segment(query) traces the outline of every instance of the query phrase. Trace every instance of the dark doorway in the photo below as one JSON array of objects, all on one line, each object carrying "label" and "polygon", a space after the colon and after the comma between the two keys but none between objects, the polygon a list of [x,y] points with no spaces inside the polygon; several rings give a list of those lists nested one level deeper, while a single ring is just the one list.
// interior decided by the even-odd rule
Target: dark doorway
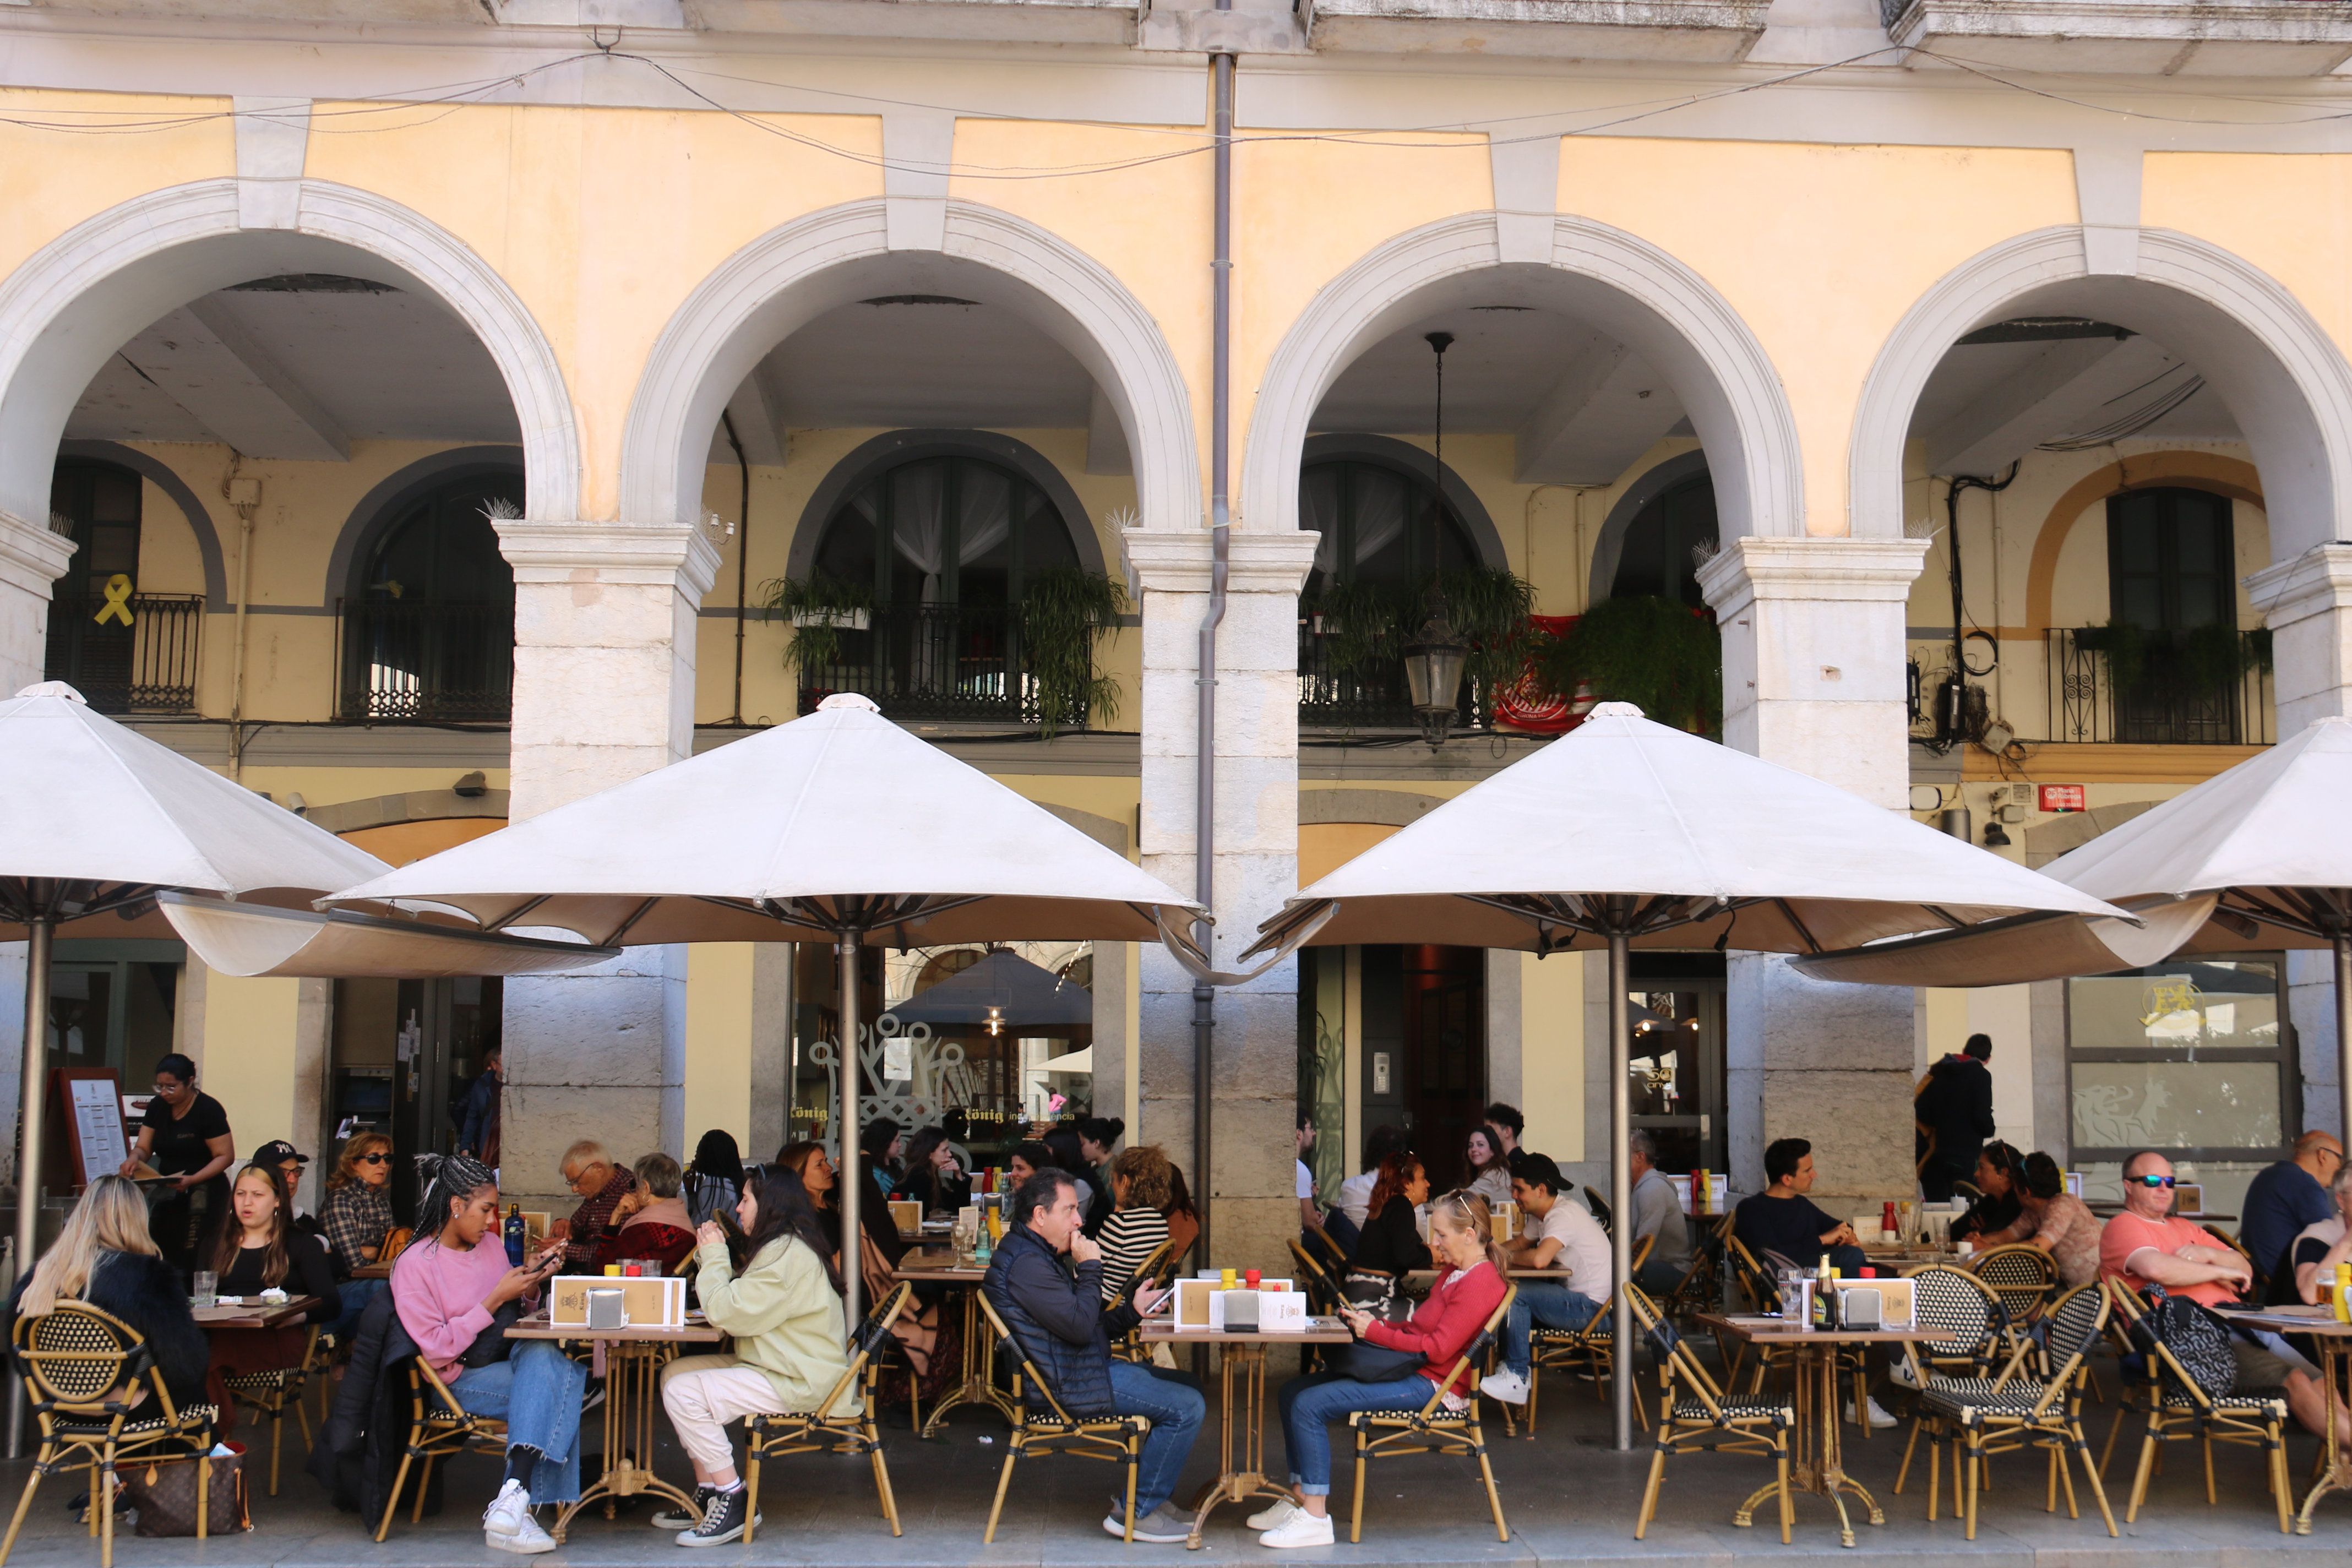
[{"label": "dark doorway", "polygon": [[1628,1002],[1633,1031],[1630,1094],[1633,1126],[1648,1131],[1657,1146],[1659,1168],[1673,1173],[1724,1170],[1727,1146],[1725,1110],[1725,962],[1714,954],[1653,953],[1633,955]]},{"label": "dark doorway", "polygon": [[462,1099],[499,1041],[502,1016],[502,980],[465,976],[450,980],[347,980],[335,982],[329,1123],[320,1148],[330,1170],[347,1139],[362,1131],[386,1133],[394,1142],[392,1201],[401,1223],[411,1224],[419,1194],[415,1160],[418,1154],[455,1152]]},{"label": "dark doorway", "polygon": [[1364,1122],[1369,1127],[1391,1119],[1407,1130],[1438,1191],[1462,1181],[1464,1146],[1471,1129],[1478,1124],[1486,1102],[1485,950],[1470,948],[1415,945],[1362,948]]}]

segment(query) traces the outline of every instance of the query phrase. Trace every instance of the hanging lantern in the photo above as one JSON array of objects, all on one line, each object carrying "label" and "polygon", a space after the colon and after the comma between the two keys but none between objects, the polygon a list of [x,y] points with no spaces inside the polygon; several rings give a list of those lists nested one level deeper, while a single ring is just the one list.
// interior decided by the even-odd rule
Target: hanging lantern
[{"label": "hanging lantern", "polygon": [[1452,627],[1443,595],[1433,589],[1429,598],[1429,614],[1416,636],[1402,647],[1403,662],[1411,700],[1421,724],[1423,738],[1433,750],[1442,747],[1457,713],[1459,696],[1470,647]]}]

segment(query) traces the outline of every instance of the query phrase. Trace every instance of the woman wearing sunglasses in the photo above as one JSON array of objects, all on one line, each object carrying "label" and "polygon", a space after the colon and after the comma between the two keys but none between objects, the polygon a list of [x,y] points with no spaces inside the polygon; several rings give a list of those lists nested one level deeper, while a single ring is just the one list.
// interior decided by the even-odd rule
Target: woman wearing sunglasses
[{"label": "woman wearing sunglasses", "polygon": [[[329,1184],[320,1219],[335,1264],[344,1275],[379,1259],[385,1238],[395,1222],[388,1194],[394,1146],[387,1136],[373,1131],[355,1134],[345,1144]],[[344,1279],[339,1289],[341,1311],[327,1331],[339,1339],[347,1338],[367,1305],[384,1287],[383,1280]]]}]

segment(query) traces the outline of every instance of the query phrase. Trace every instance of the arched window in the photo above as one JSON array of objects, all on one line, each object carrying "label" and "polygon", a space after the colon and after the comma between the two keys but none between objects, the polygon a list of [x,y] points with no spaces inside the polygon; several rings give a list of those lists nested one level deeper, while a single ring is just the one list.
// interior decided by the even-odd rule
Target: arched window
[{"label": "arched window", "polygon": [[520,515],[524,479],[519,471],[497,470],[455,477],[404,501],[372,545],[343,609],[343,684],[338,716],[352,721],[506,722],[510,711],[513,657],[514,583],[489,517],[495,514]]},{"label": "arched window", "polygon": [[1429,473],[1360,458],[1337,458],[1307,465],[1302,471],[1299,498],[1300,526],[1322,535],[1305,592],[1310,602],[1330,585],[1386,584],[1409,590],[1426,584],[1435,574],[1479,566],[1482,557],[1456,510],[1443,498]]},{"label": "arched window", "polygon": [[1672,485],[1645,504],[1626,527],[1608,597],[1657,596],[1698,607],[1706,603],[1696,580],[1700,547],[1711,548],[1720,542],[1712,477],[1703,472]]},{"label": "arched window", "polygon": [[2179,632],[2221,624],[2235,625],[2236,579],[2231,502],[2224,497],[2199,489],[2166,488],[2128,491],[2108,499],[2108,560],[2112,618],[2152,631]]},{"label": "arched window", "polygon": [[939,604],[999,608],[1018,602],[1030,574],[1081,564],[1069,522],[1040,487],[1008,467],[976,457],[928,457],[899,463],[861,484],[828,517],[817,547],[816,573],[845,584],[871,588],[875,605],[882,609]]}]

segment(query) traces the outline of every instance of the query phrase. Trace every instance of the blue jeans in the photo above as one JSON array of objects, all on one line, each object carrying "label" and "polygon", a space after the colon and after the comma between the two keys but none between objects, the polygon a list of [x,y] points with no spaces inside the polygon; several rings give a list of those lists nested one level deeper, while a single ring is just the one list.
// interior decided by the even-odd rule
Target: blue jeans
[{"label": "blue jeans", "polygon": [[580,1497],[579,1428],[589,1368],[570,1359],[555,1342],[548,1341],[518,1341],[508,1361],[463,1370],[450,1387],[468,1414],[505,1418],[509,1447],[527,1445],[544,1456],[532,1475],[530,1490],[532,1504],[572,1502]]},{"label": "blue jeans", "polygon": [[338,1316],[325,1327],[325,1331],[341,1343],[348,1345],[367,1307],[373,1299],[387,1288],[388,1282],[382,1279],[352,1279],[342,1282],[338,1288],[341,1310]]},{"label": "blue jeans", "polygon": [[1376,1383],[1361,1382],[1330,1373],[1318,1373],[1292,1380],[1278,1391],[1277,1401],[1285,1434],[1291,1480],[1302,1495],[1321,1496],[1330,1493],[1331,1459],[1328,1426],[1357,1411],[1418,1410],[1427,1404],[1435,1387],[1430,1379],[1418,1374]]},{"label": "blue jeans", "polygon": [[1135,1516],[1139,1521],[1170,1500],[1205,1415],[1205,1399],[1197,1389],[1154,1375],[1150,1368],[1114,1359],[1109,1365],[1114,1408],[1120,1415],[1145,1415],[1152,1425],[1142,1449],[1137,1480]]},{"label": "blue jeans", "polygon": [[1530,1325],[1570,1331],[1582,1329],[1599,1310],[1600,1303],[1570,1289],[1566,1284],[1545,1281],[1522,1281],[1503,1328],[1502,1347],[1505,1368],[1524,1377],[1530,1369]]}]

